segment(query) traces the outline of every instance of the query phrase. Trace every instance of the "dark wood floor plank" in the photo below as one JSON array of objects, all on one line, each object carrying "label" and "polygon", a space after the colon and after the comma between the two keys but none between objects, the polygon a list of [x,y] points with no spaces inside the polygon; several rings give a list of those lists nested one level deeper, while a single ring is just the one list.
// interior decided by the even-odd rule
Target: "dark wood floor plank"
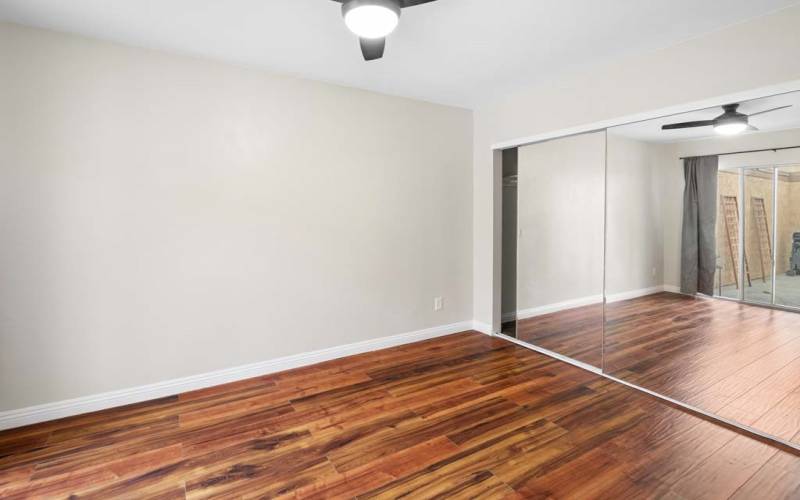
[{"label": "dark wood floor plank", "polygon": [[747,500],[755,498],[782,498],[791,499],[800,498],[800,470],[788,471],[782,468],[767,463],[763,467],[735,492],[731,498],[737,500]]},{"label": "dark wood floor plank", "polygon": [[[605,371],[625,380],[704,410],[789,440],[800,431],[800,406],[790,394],[800,390],[800,314],[728,301],[664,292],[607,304],[603,354]],[[591,319],[597,316],[597,305],[590,305],[518,321],[518,337],[579,360],[586,360],[586,347],[596,345],[596,325]],[[518,401],[527,395],[521,392],[511,398]]]},{"label": "dark wood floor plank", "polygon": [[[782,498],[796,494],[800,458],[716,425],[596,375],[497,339],[476,333],[463,333],[129,406],[0,433],[0,493],[1,497],[154,498],[264,497],[283,498],[475,498],[701,498],[711,496]],[[729,405],[729,399],[768,380],[790,382],[796,359],[773,353],[768,358],[783,365],[758,381],[753,373],[717,386],[714,393],[729,411],[746,411]],[[800,434],[799,423],[788,413],[800,400],[800,390],[769,407],[749,407],[761,423],[784,435]],[[676,347],[669,342],[650,339],[652,352],[664,353]],[[697,368],[728,350],[716,346],[713,353],[698,358]],[[748,344],[761,349],[763,337]]]},{"label": "dark wood floor plank", "polygon": [[554,352],[565,355],[577,360],[600,368],[602,363],[603,328],[603,304],[593,304],[538,316],[517,321],[516,332],[516,338]]},{"label": "dark wood floor plank", "polygon": [[672,491],[686,498],[727,498],[733,495],[757,473],[759,469],[778,453],[778,450],[768,445],[748,438],[744,436],[737,436],[676,482],[672,487]]}]

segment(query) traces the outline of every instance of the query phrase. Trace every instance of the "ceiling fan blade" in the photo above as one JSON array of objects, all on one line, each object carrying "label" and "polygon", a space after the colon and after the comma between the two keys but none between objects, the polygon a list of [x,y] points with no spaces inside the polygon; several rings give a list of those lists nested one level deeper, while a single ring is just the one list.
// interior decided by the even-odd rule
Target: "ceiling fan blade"
[{"label": "ceiling fan blade", "polygon": [[423,4],[428,3],[435,1],[436,0],[401,0],[402,6],[404,8],[410,7]]},{"label": "ceiling fan blade", "polygon": [[[432,2],[437,0],[397,0],[401,8],[413,7],[414,6]],[[343,3],[347,0],[332,0],[338,3]]]},{"label": "ceiling fan blade", "polygon": [[748,115],[748,117],[751,117],[771,112],[791,107],[793,105],[784,105],[786,106],[782,106],[766,110],[751,114]]},{"label": "ceiling fan blade", "polygon": [[752,131],[758,131],[760,130],[756,127],[752,125],[748,124],[747,130]]},{"label": "ceiling fan blade", "polygon": [[379,59],[383,57],[386,40],[385,38],[371,39],[360,38],[360,44],[363,56],[366,61],[369,61]]},{"label": "ceiling fan blade", "polygon": [[714,124],[714,120],[705,120],[703,121],[695,121],[678,123],[668,124],[662,126],[662,130],[679,129],[697,127],[710,126]]}]

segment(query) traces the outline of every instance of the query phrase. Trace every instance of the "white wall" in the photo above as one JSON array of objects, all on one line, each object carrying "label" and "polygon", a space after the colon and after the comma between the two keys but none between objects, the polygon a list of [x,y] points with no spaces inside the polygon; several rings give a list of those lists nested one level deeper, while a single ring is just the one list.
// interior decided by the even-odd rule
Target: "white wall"
[{"label": "white wall", "polygon": [[603,292],[603,270],[605,142],[605,131],[575,136],[519,147],[517,286],[517,306],[520,318],[529,316],[530,310],[567,302],[591,303],[601,301]]},{"label": "white wall", "polygon": [[497,314],[493,302],[498,289],[494,279],[498,250],[495,244],[495,205],[492,145],[499,142],[631,114],[800,79],[800,29],[800,7],[792,7],[751,21],[733,26],[656,52],[634,56],[608,64],[578,71],[508,95],[499,100],[484,103],[475,110],[474,145],[474,315],[476,320],[490,324]]},{"label": "white wall", "polygon": [[[313,82],[275,76],[262,72],[0,23],[0,383],[0,411],[170,379],[307,351],[472,319],[472,114],[468,111]],[[444,296],[445,310],[433,312],[433,297]]]},{"label": "white wall", "polygon": [[666,286],[680,289],[681,252],[682,236],[683,199],[685,186],[683,163],[679,158],[684,156],[676,149],[676,145],[661,146],[661,153],[659,163],[659,181],[662,205],[663,237],[663,282]]},{"label": "white wall", "polygon": [[[679,157],[711,155],[721,153],[728,153],[740,151],[796,146],[800,145],[800,129],[791,129],[787,130],[753,133],[730,137],[714,137],[671,144],[673,165],[682,168],[682,163]],[[780,163],[795,163],[800,161],[800,149],[785,150],[732,155],[720,157],[720,168],[733,168],[740,166],[773,165]]]}]

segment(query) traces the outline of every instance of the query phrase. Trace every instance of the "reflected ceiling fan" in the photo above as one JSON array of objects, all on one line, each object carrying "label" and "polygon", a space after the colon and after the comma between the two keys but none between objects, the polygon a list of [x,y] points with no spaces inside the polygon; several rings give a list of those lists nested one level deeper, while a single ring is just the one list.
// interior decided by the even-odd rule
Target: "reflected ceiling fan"
[{"label": "reflected ceiling fan", "polygon": [[745,130],[759,130],[749,123],[749,118],[755,116],[791,107],[791,105],[787,105],[774,108],[747,115],[736,111],[740,104],[736,103],[722,106],[724,113],[711,120],[694,121],[668,124],[662,126],[662,130],[678,129],[699,127],[712,126],[717,133],[724,135],[732,135],[737,134]]},{"label": "reflected ceiling fan", "polygon": [[382,58],[384,53],[386,37],[398,26],[401,9],[432,2],[436,0],[332,0],[342,4],[342,13],[346,26],[359,37],[362,53],[365,60],[369,61]]}]

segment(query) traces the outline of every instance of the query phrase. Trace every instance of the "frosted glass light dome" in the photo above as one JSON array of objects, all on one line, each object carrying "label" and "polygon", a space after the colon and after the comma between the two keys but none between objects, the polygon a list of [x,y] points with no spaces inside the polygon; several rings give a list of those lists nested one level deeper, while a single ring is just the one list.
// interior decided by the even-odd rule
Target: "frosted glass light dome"
[{"label": "frosted glass light dome", "polygon": [[396,3],[390,0],[351,0],[343,4],[342,10],[345,23],[349,30],[361,38],[370,39],[376,39],[386,37],[398,26],[400,14],[400,8]]},{"label": "frosted glass light dome", "polygon": [[730,123],[725,123],[714,126],[714,130],[719,134],[724,135],[734,135],[742,132],[748,127],[747,123],[743,122],[728,122]]}]

